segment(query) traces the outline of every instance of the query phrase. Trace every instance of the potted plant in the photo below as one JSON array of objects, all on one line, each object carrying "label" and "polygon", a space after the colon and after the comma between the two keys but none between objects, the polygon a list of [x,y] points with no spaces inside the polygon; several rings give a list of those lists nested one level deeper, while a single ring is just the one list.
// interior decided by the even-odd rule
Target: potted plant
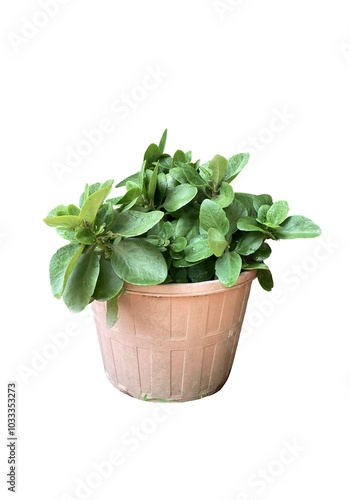
[{"label": "potted plant", "polygon": [[164,153],[167,134],[165,130],[159,144],[151,144],[146,150],[140,171],[117,184],[117,188],[124,187],[124,192],[118,197],[109,197],[114,184],[113,180],[86,186],[78,205],[61,205],[53,209],[44,220],[47,225],[55,227],[59,235],[70,242],[54,253],[50,263],[50,278],[53,295],[63,299],[70,311],[79,312],[92,303],[106,374],[112,383],[127,394],[144,399],[186,401],[212,394],[220,389],[226,381],[232,366],[252,281],[255,277],[267,292],[273,288],[272,274],[265,262],[272,252],[267,240],[317,237],[321,232],[319,227],[305,216],[288,216],[289,207],[286,201],[273,201],[269,194],[234,193],[231,183],[250,159],[247,153],[237,154],[228,159],[218,154],[208,163],[193,162],[191,152],[176,151],[173,156]]}]

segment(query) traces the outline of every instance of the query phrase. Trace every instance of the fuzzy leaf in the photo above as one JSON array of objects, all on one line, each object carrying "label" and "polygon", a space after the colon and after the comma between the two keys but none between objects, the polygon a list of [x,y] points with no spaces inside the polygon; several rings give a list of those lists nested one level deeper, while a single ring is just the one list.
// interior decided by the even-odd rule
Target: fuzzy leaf
[{"label": "fuzzy leaf", "polygon": [[216,257],[220,257],[226,249],[228,245],[224,235],[218,230],[215,228],[210,228],[208,231],[208,240],[209,246],[212,251]]},{"label": "fuzzy leaf", "polygon": [[259,224],[256,220],[251,217],[247,216],[248,217],[241,217],[237,222],[237,228],[243,231],[254,231],[261,232],[266,234],[266,232]]},{"label": "fuzzy leaf", "polygon": [[215,155],[211,161],[209,163],[208,167],[211,171],[212,172],[211,176],[211,180],[213,181],[215,189],[216,190],[219,186],[224,177],[227,167],[228,163],[227,159],[220,155]]},{"label": "fuzzy leaf", "polygon": [[103,202],[107,196],[110,192],[114,181],[110,180],[105,183],[102,188],[96,191],[87,198],[83,205],[81,209],[80,217],[85,220],[91,224],[93,223],[96,217],[98,211]]},{"label": "fuzzy leaf", "polygon": [[80,226],[83,220],[81,216],[69,215],[65,215],[61,216],[53,216],[47,217],[43,220],[48,226],[55,227],[67,227],[74,228]]},{"label": "fuzzy leaf", "polygon": [[173,168],[177,162],[186,163],[187,160],[186,155],[182,150],[177,150],[174,155],[173,158],[172,163]]},{"label": "fuzzy leaf", "polygon": [[171,248],[174,252],[178,253],[183,251],[187,245],[187,241],[185,237],[179,237],[174,240],[175,241],[171,244]]},{"label": "fuzzy leaf", "polygon": [[61,297],[65,288],[67,281],[77,262],[81,254],[84,249],[84,245],[69,244],[59,249],[52,257],[50,263],[50,282],[53,295],[57,298]]},{"label": "fuzzy leaf", "polygon": [[[206,184],[205,180],[198,174],[195,168],[185,163],[177,162],[175,167],[169,171],[172,176],[176,172],[180,173],[184,177],[185,181],[192,185],[197,187],[201,186],[205,186]],[[180,181],[177,179],[180,183],[184,181]]]},{"label": "fuzzy leaf", "polygon": [[154,170],[151,172],[151,176],[149,182],[147,192],[147,197],[150,203],[153,203],[155,193],[157,185],[158,175],[158,166],[155,166]]},{"label": "fuzzy leaf", "polygon": [[162,154],[164,153],[167,137],[167,129],[165,129],[162,136],[158,147],[159,149],[160,154]]},{"label": "fuzzy leaf", "polygon": [[203,229],[207,232],[210,228],[214,228],[218,230],[224,235],[228,234],[229,228],[229,222],[223,209],[213,201],[206,198],[202,203],[200,209],[200,224]]},{"label": "fuzzy leaf", "polygon": [[113,232],[125,237],[134,237],[145,233],[159,222],[163,217],[164,213],[160,211],[146,212],[142,212],[131,210],[120,213],[116,217],[115,222],[113,226]]},{"label": "fuzzy leaf", "polygon": [[174,212],[186,205],[196,196],[198,191],[196,187],[189,184],[182,184],[177,186],[171,191],[169,193],[163,205],[166,211],[170,212]]},{"label": "fuzzy leaf", "polygon": [[118,319],[119,305],[119,299],[122,294],[123,294],[124,290],[123,287],[118,293],[117,295],[107,301],[106,308],[106,324],[107,328],[111,328],[114,326]]},{"label": "fuzzy leaf", "polygon": [[266,194],[263,194],[259,195],[255,195],[253,198],[253,205],[256,212],[258,212],[259,208],[264,205],[268,205],[270,207],[273,203],[272,198],[270,195]]},{"label": "fuzzy leaf", "polygon": [[125,186],[128,181],[132,181],[136,183],[138,182],[139,178],[139,173],[136,173],[129,176],[118,183],[115,187],[117,188]]},{"label": "fuzzy leaf", "polygon": [[236,232],[237,230],[237,221],[242,217],[248,216],[247,215],[247,210],[238,200],[234,199],[232,203],[226,208],[225,212],[230,224],[228,235],[230,236]]},{"label": "fuzzy leaf", "polygon": [[151,166],[152,164],[158,160],[162,153],[161,152],[157,144],[150,144],[146,151],[144,155],[144,160],[147,162],[147,166]]},{"label": "fuzzy leaf", "polygon": [[153,285],[162,283],[166,279],[168,270],[167,265],[163,256],[158,249],[149,242],[138,239],[125,239],[113,245],[113,252],[111,258],[111,264],[116,274],[125,281],[137,285]]},{"label": "fuzzy leaf", "polygon": [[255,252],[262,244],[264,239],[264,235],[258,232],[248,232],[239,239],[237,244],[235,248],[235,252],[245,256],[249,255]]},{"label": "fuzzy leaf", "polygon": [[234,198],[234,192],[232,187],[228,183],[224,182],[222,182],[220,188],[219,195],[212,198],[212,202],[213,201],[219,205],[220,207],[225,208],[227,207],[233,202]]},{"label": "fuzzy leaf", "polygon": [[67,307],[73,312],[80,312],[88,305],[92,297],[98,277],[100,268],[98,256],[91,252],[89,253],[80,255],[79,259],[67,282],[65,290],[63,294],[63,299]]},{"label": "fuzzy leaf", "polygon": [[311,238],[319,236],[321,234],[321,230],[319,226],[309,219],[303,216],[290,216],[281,224],[281,228],[277,230],[272,234],[279,239]]},{"label": "fuzzy leaf", "polygon": [[100,264],[100,270],[93,295],[94,299],[100,301],[105,301],[110,299],[114,297],[122,290],[123,286],[123,280],[117,276],[112,267],[111,262],[103,257],[101,257]]},{"label": "fuzzy leaf", "polygon": [[185,248],[185,260],[191,263],[198,262],[211,256],[213,252],[209,246],[208,239],[201,239],[192,243]]},{"label": "fuzzy leaf", "polygon": [[275,227],[280,225],[286,218],[288,214],[289,208],[288,203],[282,200],[274,203],[269,209],[266,214],[266,224],[270,227]]},{"label": "fuzzy leaf", "polygon": [[233,286],[236,282],[239,276],[241,271],[242,261],[240,255],[234,252],[226,252],[216,261],[215,268],[217,277],[224,286],[229,287]]},{"label": "fuzzy leaf", "polygon": [[215,261],[212,259],[208,259],[192,266],[187,269],[187,273],[188,277],[191,282],[199,282],[208,281],[212,279],[214,275],[215,269]]},{"label": "fuzzy leaf", "polygon": [[260,285],[261,285],[263,289],[267,291],[271,291],[274,285],[273,278],[270,270],[268,269],[258,269],[257,273],[257,277]]},{"label": "fuzzy leaf", "polygon": [[248,217],[249,216],[254,217],[256,216],[256,211],[254,207],[254,205],[255,195],[254,195],[247,193],[235,193],[235,200],[233,201],[238,201],[246,208]]},{"label": "fuzzy leaf", "polygon": [[262,224],[265,224],[266,222],[266,215],[270,208],[270,206],[268,205],[261,205],[258,210],[257,217],[257,219],[256,220]]},{"label": "fuzzy leaf", "polygon": [[228,183],[230,183],[242,170],[248,162],[249,158],[249,154],[247,153],[241,153],[236,155],[235,155],[228,159],[227,167],[225,175],[223,180]]},{"label": "fuzzy leaf", "polygon": [[91,245],[95,243],[96,241],[96,237],[94,233],[88,228],[80,228],[76,231],[75,235],[75,239],[79,242],[86,245]]},{"label": "fuzzy leaf", "polygon": [[262,262],[266,259],[271,255],[271,247],[265,242],[260,246],[261,247],[257,250],[252,254],[251,253],[251,258],[258,262]]}]

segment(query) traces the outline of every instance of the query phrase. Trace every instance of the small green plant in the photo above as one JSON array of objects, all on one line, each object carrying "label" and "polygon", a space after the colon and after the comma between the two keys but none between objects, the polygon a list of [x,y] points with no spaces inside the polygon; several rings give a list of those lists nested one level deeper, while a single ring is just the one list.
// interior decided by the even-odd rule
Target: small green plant
[{"label": "small green plant", "polygon": [[234,285],[242,271],[256,269],[259,282],[266,291],[273,288],[272,274],[265,262],[272,252],[267,240],[272,240],[316,237],[321,234],[320,227],[304,216],[288,216],[289,207],[286,201],[273,201],[269,194],[235,193],[230,184],[246,165],[250,156],[246,153],[237,154],[228,159],[216,154],[208,163],[193,162],[191,152],[176,151],[173,156],[164,153],[167,134],[165,130],[159,145],[151,144],[146,150],[140,171],[117,184],[116,188],[125,187],[123,196],[108,198],[114,184],[113,180],[86,186],[78,205],[60,205],[51,211],[44,220],[47,225],[55,227],[59,235],[70,242],[55,253],[50,262],[50,278],[53,295],[63,299],[70,311],[79,312],[94,300],[107,302],[107,326],[112,327],[118,318],[118,298],[123,292],[123,282],[139,285],[198,282],[217,279],[226,287]]}]

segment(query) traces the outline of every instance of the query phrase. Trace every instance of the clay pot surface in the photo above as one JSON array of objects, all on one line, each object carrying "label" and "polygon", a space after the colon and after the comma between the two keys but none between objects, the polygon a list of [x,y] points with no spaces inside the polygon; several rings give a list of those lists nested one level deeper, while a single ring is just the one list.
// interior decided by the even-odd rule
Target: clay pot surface
[{"label": "clay pot surface", "polygon": [[217,280],[198,283],[178,284],[174,283],[151,286],[138,286],[125,283],[125,293],[119,298],[119,319],[113,328],[107,329],[105,320],[106,303],[94,301],[92,306],[106,374],[113,385],[123,392],[134,397],[147,400],[187,401],[201,398],[215,393],[224,385],[231,371],[252,282],[256,275],[256,271],[244,271],[240,276],[236,284],[230,288],[226,288]]}]

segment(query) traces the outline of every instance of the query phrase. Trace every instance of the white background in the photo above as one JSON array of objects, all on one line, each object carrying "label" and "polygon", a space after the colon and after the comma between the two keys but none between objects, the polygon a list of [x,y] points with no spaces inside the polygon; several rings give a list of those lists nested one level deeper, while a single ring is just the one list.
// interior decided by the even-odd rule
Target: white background
[{"label": "white background", "polygon": [[[21,0],[1,2],[1,208],[0,231],[1,293],[1,496],[7,493],[6,406],[7,381],[16,380],[18,385],[18,464],[17,499],[68,500],[83,498],[159,499],[250,500],[261,497],[271,500],[349,498],[350,390],[348,299],[344,294],[348,272],[347,185],[345,175],[349,168],[350,11],[348,1],[223,0],[215,5],[214,0],[130,0],[72,0],[53,5],[50,19],[43,14],[45,2]],[[96,333],[89,314],[73,315],[50,294],[47,265],[53,252],[64,243],[41,219],[57,204],[76,203],[85,183],[121,178],[139,169],[146,145],[158,141],[166,126],[169,130],[167,151],[172,154],[177,149],[192,150],[195,159],[208,160],[217,153],[227,156],[249,149],[253,158],[234,185],[235,191],[266,192],[289,201],[291,213],[307,215],[321,225],[324,234],[319,239],[275,242],[270,260],[277,294],[266,293],[254,282],[242,337],[228,383],[218,394],[199,401],[164,406],[135,400],[115,390],[104,374]],[[83,130],[92,131],[106,118],[112,131],[75,166],[58,175],[57,163],[66,163],[67,147],[76,149],[84,138]],[[108,461],[112,452],[120,456],[119,466],[104,465],[105,479],[97,475],[94,464]],[[70,330],[65,347],[50,352],[53,336]],[[152,90],[139,88],[150,71],[158,72],[158,81],[152,79]],[[120,110],[122,94],[131,96],[130,104]],[[52,360],[42,359],[37,358],[51,352]],[[90,489],[76,489],[88,481]],[[43,26],[30,28],[29,20]],[[283,113],[284,121],[273,118]]]}]

